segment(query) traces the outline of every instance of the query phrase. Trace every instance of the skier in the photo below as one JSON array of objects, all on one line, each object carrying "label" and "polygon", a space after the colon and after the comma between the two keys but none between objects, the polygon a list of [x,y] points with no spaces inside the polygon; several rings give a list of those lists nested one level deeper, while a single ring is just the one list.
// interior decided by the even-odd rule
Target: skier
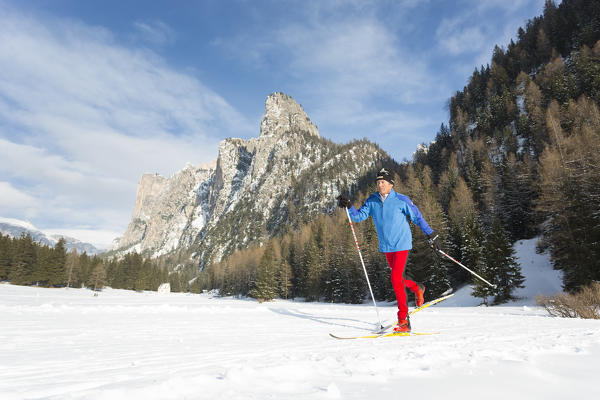
[{"label": "skier", "polygon": [[425,288],[423,284],[404,278],[404,271],[409,251],[412,247],[412,237],[407,217],[427,235],[430,246],[436,250],[439,248],[432,230],[421,214],[416,205],[406,196],[395,192],[393,188],[394,182],[389,172],[384,168],[378,172],[376,180],[378,192],[371,195],[357,211],[348,198],[342,195],[338,196],[338,207],[347,208],[352,219],[356,222],[361,222],[371,216],[375,226],[379,242],[379,251],[384,252],[391,270],[391,281],[397,299],[398,309],[398,323],[394,329],[395,332],[410,332],[411,328],[408,313],[406,286],[414,293],[417,307],[423,305]]}]

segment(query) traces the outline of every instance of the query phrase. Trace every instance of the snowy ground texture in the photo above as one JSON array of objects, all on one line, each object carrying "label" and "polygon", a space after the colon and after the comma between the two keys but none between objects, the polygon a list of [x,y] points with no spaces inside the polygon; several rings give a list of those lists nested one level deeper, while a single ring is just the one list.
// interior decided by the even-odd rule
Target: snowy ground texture
[{"label": "snowy ground texture", "polygon": [[[534,305],[531,296],[560,286],[553,271],[543,264],[548,261],[530,251],[534,245],[530,241],[521,243],[520,254],[527,277],[536,293],[521,292],[524,298],[516,303],[498,307],[478,307],[466,287],[450,300],[415,314],[412,320],[414,330],[441,334],[428,336],[336,341],[329,334],[367,334],[374,326],[376,316],[371,305],[341,305],[280,301],[259,304],[253,300],[211,297],[207,295],[141,293],[107,289],[95,297],[86,289],[46,289],[0,284],[0,399],[347,399],[436,398],[533,399],[600,398],[600,387],[596,381],[600,365],[600,321],[549,317],[544,310]],[[379,306],[382,317],[391,320],[395,315],[396,305],[384,304]]]}]

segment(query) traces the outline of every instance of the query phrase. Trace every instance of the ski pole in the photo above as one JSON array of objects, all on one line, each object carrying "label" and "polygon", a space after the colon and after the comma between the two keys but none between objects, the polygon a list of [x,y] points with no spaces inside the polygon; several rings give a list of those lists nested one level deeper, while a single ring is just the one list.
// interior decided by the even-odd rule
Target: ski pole
[{"label": "ski pole", "polygon": [[451,260],[472,274],[496,290],[497,286],[493,284],[492,284],[471,270],[458,261],[453,258],[449,255],[447,254],[443,251],[439,249],[437,249],[437,251]]},{"label": "ski pole", "polygon": [[375,298],[372,289],[366,269],[362,255],[353,226],[352,221],[350,217],[349,212],[347,207],[345,207],[346,212],[350,225],[355,243],[358,251],[362,266],[373,302],[376,311],[380,326],[380,330],[384,328],[379,314]]}]

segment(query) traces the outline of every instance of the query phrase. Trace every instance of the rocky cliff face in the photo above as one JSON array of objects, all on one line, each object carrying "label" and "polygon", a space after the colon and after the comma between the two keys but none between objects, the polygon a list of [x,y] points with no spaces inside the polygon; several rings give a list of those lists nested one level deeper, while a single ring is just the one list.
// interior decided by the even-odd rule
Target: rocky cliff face
[{"label": "rocky cliff face", "polygon": [[214,173],[214,165],[209,165],[198,167],[189,165],[168,179],[156,174],[146,174],[142,176],[138,189],[132,219],[125,233],[116,246],[119,251],[135,251],[156,257],[188,245],[202,229],[205,225],[206,219],[205,209],[206,203],[202,201],[202,193],[209,184]]},{"label": "rocky cliff face", "polygon": [[360,177],[374,170],[388,156],[377,146],[366,141],[358,141],[345,145],[337,145],[320,137],[318,131],[299,104],[286,94],[274,93],[267,98],[264,117],[261,122],[259,137],[248,140],[227,139],[220,143],[216,165],[207,167],[188,166],[169,179],[154,175],[144,175],[140,181],[132,221],[116,247],[119,253],[135,250],[146,255],[157,256],[183,250],[193,254],[193,261],[201,266],[211,261],[217,261],[236,249],[267,238],[300,221],[306,221],[319,213],[331,211],[341,189],[354,185]]}]

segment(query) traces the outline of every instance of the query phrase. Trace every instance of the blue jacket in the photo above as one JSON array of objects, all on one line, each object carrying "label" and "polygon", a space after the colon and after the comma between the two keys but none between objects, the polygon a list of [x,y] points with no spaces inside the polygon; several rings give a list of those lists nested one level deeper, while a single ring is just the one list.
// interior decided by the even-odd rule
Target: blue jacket
[{"label": "blue jacket", "polygon": [[418,209],[407,196],[397,193],[392,189],[383,203],[378,192],[370,196],[361,207],[357,210],[353,207],[349,208],[349,213],[353,221],[360,222],[371,216],[374,223],[379,241],[379,251],[386,253],[412,249],[412,237],[407,217],[421,229],[426,235],[430,235],[433,231],[423,217]]}]

